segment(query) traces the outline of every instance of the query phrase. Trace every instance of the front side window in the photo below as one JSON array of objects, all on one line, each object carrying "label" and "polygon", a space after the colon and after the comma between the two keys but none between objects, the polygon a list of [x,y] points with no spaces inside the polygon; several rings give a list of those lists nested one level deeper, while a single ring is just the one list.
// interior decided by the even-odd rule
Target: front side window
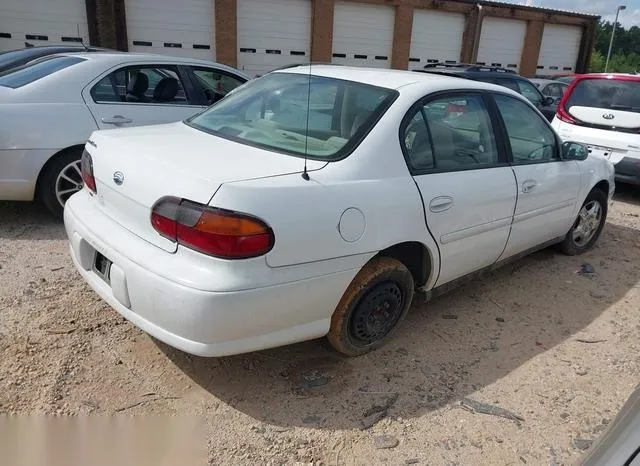
[{"label": "front side window", "polygon": [[499,160],[498,153],[489,114],[482,97],[478,95],[456,95],[430,101],[416,110],[415,114],[405,127],[402,140],[410,167],[417,171],[430,169],[445,170],[456,170],[482,168],[497,164]]},{"label": "front side window", "polygon": [[34,82],[40,79],[50,75],[56,72],[84,61],[83,58],[72,56],[55,56],[51,57],[46,57],[36,62],[30,63],[4,73],[0,78],[0,86],[14,88],[18,88]]},{"label": "front side window", "polygon": [[397,91],[349,81],[292,73],[277,72],[267,75],[248,83],[208,109],[186,121],[189,125],[212,134],[240,142],[294,155],[327,160],[340,158],[364,137],[397,96]]},{"label": "front side window", "polygon": [[184,88],[176,67],[170,66],[152,66],[147,65],[122,68],[104,77],[91,90],[92,99],[97,103],[106,103],[117,102],[174,105],[184,105],[188,104]]},{"label": "front side window", "polygon": [[542,103],[542,96],[539,90],[532,84],[527,81],[521,80],[517,81],[520,95],[521,94],[536,106],[539,107]]},{"label": "front side window", "polygon": [[193,74],[197,81],[203,89],[206,97],[209,104],[212,104],[220,100],[227,94],[242,84],[247,80],[210,68],[193,68]]},{"label": "front side window", "polygon": [[507,131],[514,163],[530,163],[554,160],[558,158],[557,145],[555,134],[545,121],[526,103],[512,97],[497,94],[494,98]]},{"label": "front side window", "polygon": [[556,83],[552,83],[547,86],[546,89],[545,95],[550,96],[557,99],[561,98],[563,96],[566,86],[562,84]]}]

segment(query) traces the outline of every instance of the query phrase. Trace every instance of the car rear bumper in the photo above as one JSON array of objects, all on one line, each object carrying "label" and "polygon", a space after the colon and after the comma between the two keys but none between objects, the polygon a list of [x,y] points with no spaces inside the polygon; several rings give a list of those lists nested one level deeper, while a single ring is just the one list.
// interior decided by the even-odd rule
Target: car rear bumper
[{"label": "car rear bumper", "polygon": [[[173,255],[139,238],[118,225],[91,205],[91,199],[84,190],[68,201],[64,211],[65,226],[70,242],[71,257],[78,271],[93,290],[112,307],[128,320],[149,334],[169,345],[191,354],[203,356],[225,356],[273,347],[320,337],[328,332],[331,316],[340,298],[358,270],[347,270],[292,282],[233,291],[216,292],[194,288],[162,275]],[[97,273],[94,266],[96,251],[112,261],[109,283]],[[145,264],[150,252],[156,254],[155,265]],[[202,273],[199,267],[192,267],[194,274]],[[198,283],[197,277],[191,277],[190,281]],[[125,249],[117,247],[127,242]],[[131,253],[132,249],[139,251],[138,255]]]},{"label": "car rear bumper", "polygon": [[636,158],[626,157],[615,165],[615,178],[617,182],[638,185],[640,185],[640,159]]}]

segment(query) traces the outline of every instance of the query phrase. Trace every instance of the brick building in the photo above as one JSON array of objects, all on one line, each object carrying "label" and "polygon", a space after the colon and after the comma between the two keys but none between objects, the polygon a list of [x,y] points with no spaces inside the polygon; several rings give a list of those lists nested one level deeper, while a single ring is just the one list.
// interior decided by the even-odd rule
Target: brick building
[{"label": "brick building", "polygon": [[84,40],[96,45],[122,50],[183,55],[216,60],[245,70],[250,74],[260,74],[278,66],[311,61],[367,66],[413,69],[435,62],[481,63],[515,69],[524,75],[586,72],[592,49],[597,16],[488,1],[453,0],[66,0],[3,0],[0,10],[0,51],[20,48],[27,42],[37,45]]}]

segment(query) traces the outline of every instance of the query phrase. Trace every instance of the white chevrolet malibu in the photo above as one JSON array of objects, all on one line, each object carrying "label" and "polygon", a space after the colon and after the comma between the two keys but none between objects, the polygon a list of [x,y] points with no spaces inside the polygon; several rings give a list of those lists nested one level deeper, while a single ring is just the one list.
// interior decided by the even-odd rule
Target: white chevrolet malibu
[{"label": "white chevrolet malibu", "polygon": [[94,132],[86,146],[81,165],[85,187],[67,201],[64,216],[73,261],[82,276],[101,297],[127,319],[161,341],[194,355],[219,356],[252,351],[325,336],[340,353],[360,356],[384,343],[404,319],[416,289],[435,295],[469,277],[540,248],[558,243],[567,254],[578,254],[592,247],[604,226],[609,200],[614,190],[613,167],[607,160],[589,156],[584,145],[560,141],[543,116],[522,97],[503,87],[456,78],[398,71],[326,66],[301,66],[275,72],[249,83],[206,110],[180,123]]}]

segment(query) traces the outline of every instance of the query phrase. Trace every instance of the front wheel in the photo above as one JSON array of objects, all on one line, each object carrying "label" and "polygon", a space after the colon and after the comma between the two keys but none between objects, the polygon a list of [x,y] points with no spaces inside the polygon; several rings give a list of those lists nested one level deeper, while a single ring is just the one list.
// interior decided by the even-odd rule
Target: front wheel
[{"label": "front wheel", "polygon": [[607,195],[598,189],[594,189],[587,197],[572,227],[567,234],[560,246],[563,252],[569,255],[576,255],[581,254],[592,248],[600,235],[605,223],[607,214]]},{"label": "front wheel", "polygon": [[75,150],[59,155],[51,160],[45,168],[39,183],[39,197],[51,213],[56,217],[61,218],[63,214],[64,205],[70,196],[82,189],[83,185],[80,164],[82,150]]},{"label": "front wheel", "polygon": [[404,318],[410,306],[414,292],[414,281],[410,272],[401,262],[389,257],[378,257],[366,264],[356,276],[345,292],[332,317],[328,340],[337,351],[349,356],[358,356],[369,352],[381,346],[390,338]]}]

